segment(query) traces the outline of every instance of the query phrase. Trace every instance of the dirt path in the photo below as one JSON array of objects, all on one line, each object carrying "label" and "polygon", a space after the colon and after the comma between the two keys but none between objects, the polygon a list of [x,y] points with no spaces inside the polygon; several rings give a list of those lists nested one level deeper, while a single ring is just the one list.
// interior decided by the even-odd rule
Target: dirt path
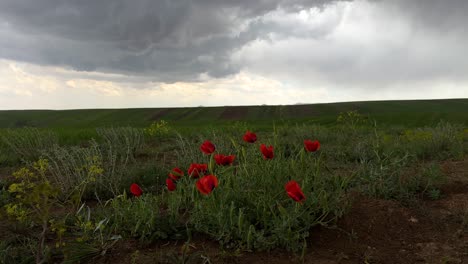
[{"label": "dirt path", "polygon": [[[410,207],[405,207],[394,201],[371,199],[359,195],[354,198],[354,206],[347,215],[338,222],[338,228],[334,230],[319,228],[311,231],[311,236],[308,250],[305,255],[304,263],[316,263],[320,264],[337,263],[381,263],[385,264],[412,263],[468,263],[468,160],[463,161],[450,161],[442,163],[442,168],[448,179],[447,183],[443,186],[441,199],[434,201],[422,201],[417,205]],[[236,253],[219,252],[217,243],[202,239],[193,243],[190,251],[199,253],[196,258],[188,263],[203,263],[201,255],[211,260],[207,263],[301,263],[300,258],[283,251],[277,250],[272,252],[250,253],[246,252]],[[169,263],[176,261],[164,255],[168,252],[179,252],[183,243],[152,246],[145,249],[141,248],[137,252],[134,244],[130,242],[104,259],[100,259],[100,263],[131,263],[132,259],[139,263],[157,263],[163,260]]]}]

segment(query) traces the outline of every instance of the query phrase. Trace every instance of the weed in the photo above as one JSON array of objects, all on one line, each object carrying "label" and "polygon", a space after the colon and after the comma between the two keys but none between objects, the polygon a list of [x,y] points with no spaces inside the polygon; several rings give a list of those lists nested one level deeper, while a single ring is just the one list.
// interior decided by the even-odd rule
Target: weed
[{"label": "weed", "polygon": [[42,263],[46,261],[46,251],[48,250],[45,243],[46,236],[49,230],[49,223],[52,219],[51,210],[52,206],[56,203],[59,190],[51,185],[44,176],[47,168],[42,159],[33,164],[37,172],[36,173],[24,167],[13,174],[17,181],[9,186],[8,191],[14,195],[14,199],[9,203],[5,205],[6,212],[9,217],[21,223],[29,222],[33,224],[41,226],[41,233],[39,236],[38,246],[35,253],[36,259],[36,263]]},{"label": "weed", "polygon": [[181,238],[182,236],[179,230],[181,227],[177,218],[177,211],[170,214],[163,210],[161,197],[149,195],[143,195],[137,199],[129,198],[125,193],[108,202],[107,214],[109,217],[109,228],[115,233],[119,233],[126,237],[132,237],[137,238],[142,242],[151,242],[160,239],[168,239]]},{"label": "weed", "polygon": [[147,136],[155,138],[163,138],[168,137],[171,133],[172,130],[167,121],[161,120],[157,121],[159,122],[154,122],[148,127],[144,129],[144,133],[145,132]]},{"label": "weed", "polygon": [[463,143],[462,130],[461,126],[451,124],[444,122],[440,122],[436,127],[432,128],[427,127],[413,130],[406,130],[401,137],[402,142],[408,152],[414,153],[417,158],[424,159],[445,159],[450,158],[461,159],[463,156]]},{"label": "weed", "polygon": [[62,189],[66,199],[74,197],[78,204],[83,196],[90,198],[93,193],[96,198],[101,199],[118,195],[122,193],[129,181],[132,181],[126,176],[129,160],[127,154],[120,152],[114,152],[115,149],[108,145],[103,147],[99,145],[94,141],[91,141],[90,146],[85,148],[79,147],[56,147],[43,154],[49,161],[49,176],[51,181]]}]

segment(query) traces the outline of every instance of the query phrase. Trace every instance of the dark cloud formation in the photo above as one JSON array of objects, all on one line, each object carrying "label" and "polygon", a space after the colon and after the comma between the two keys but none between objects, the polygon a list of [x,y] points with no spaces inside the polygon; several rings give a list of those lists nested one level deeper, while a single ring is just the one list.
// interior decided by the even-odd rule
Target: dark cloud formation
[{"label": "dark cloud formation", "polygon": [[278,8],[292,11],[304,8],[319,6],[328,1],[322,0],[264,0],[260,1],[242,0],[238,1],[226,0],[134,0],[130,1],[122,0],[5,0],[0,2],[0,56],[4,58],[48,65],[68,66],[78,70],[91,71],[96,70],[114,72],[122,72],[139,75],[154,75],[156,79],[167,81],[194,80],[203,72],[216,78],[238,72],[241,67],[230,60],[230,55],[234,50],[267,33],[258,22],[252,22],[258,17]]},{"label": "dark cloud formation", "polygon": [[403,92],[410,88],[422,91],[432,89],[426,85],[437,82],[454,83],[462,83],[458,87],[467,90],[468,77],[466,73],[468,62],[465,45],[468,41],[467,27],[468,23],[468,1],[462,0],[439,1],[435,0],[396,0],[362,1],[357,0],[350,5],[338,5],[332,9],[338,10],[339,23],[329,23],[319,28],[328,28],[325,33],[312,36],[301,33],[285,41],[280,40],[272,43],[260,42],[249,45],[241,55],[241,65],[249,65],[249,69],[261,75],[288,81],[305,88],[320,85],[324,87],[333,87],[342,91],[356,88],[370,91],[381,90]]},{"label": "dark cloud formation", "polygon": [[[359,14],[352,18],[358,22],[368,16],[373,18],[367,23],[379,25],[374,29],[352,29],[357,37],[330,38],[341,25],[345,11],[317,26],[301,25],[295,20],[285,21],[282,16],[314,7],[325,9],[338,1],[323,0],[98,0],[1,0],[0,5],[0,58],[30,62],[35,64],[64,66],[83,71],[99,71],[141,76],[146,79],[168,82],[181,81],[195,81],[202,73],[214,77],[225,77],[247,67],[261,74],[302,80],[306,83],[314,79],[325,79],[341,83],[366,83],[374,87],[391,82],[437,78],[466,78],[465,72],[468,67],[468,58],[464,58],[468,19],[468,0],[383,0],[367,1],[355,0],[356,6],[367,6],[369,12],[381,12],[377,14]],[[241,59],[233,59],[233,54],[252,45],[251,53],[245,53]],[[259,39],[272,45],[254,45]],[[374,39],[368,40],[370,33]],[[260,51],[264,56],[257,56]]]},{"label": "dark cloud formation", "polygon": [[408,17],[420,28],[435,30],[445,33],[455,31],[461,31],[466,32],[466,26],[468,22],[468,1],[464,0],[446,0],[442,1],[438,0],[391,0],[388,5],[393,5],[397,7],[399,12]]}]

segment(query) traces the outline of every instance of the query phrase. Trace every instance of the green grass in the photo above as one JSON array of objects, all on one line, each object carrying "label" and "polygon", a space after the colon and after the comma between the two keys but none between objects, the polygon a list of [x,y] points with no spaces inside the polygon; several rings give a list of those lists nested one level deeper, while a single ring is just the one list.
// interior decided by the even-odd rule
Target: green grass
[{"label": "green grass", "polygon": [[[273,123],[279,124],[290,123],[311,123],[324,125],[333,124],[340,112],[355,110],[374,119],[381,125],[403,125],[413,127],[427,125],[433,125],[442,120],[454,123],[468,124],[468,99],[448,99],[444,100],[377,101],[336,103],[307,105],[212,107],[171,108],[104,109],[68,110],[18,110],[0,111],[0,128],[22,127],[26,126],[56,128],[86,128],[106,126],[123,126],[144,127],[155,121],[162,119],[179,128],[194,128],[212,126],[225,126],[237,120],[245,121],[256,128],[270,128]],[[241,111],[239,115],[227,115],[228,111],[232,114]]]},{"label": "green grass", "polygon": [[[141,244],[179,240],[189,243],[193,237],[202,237],[218,242],[223,250],[244,251],[260,251],[281,248],[303,255],[315,226],[334,227],[336,220],[348,212],[351,206],[350,194],[357,192],[372,198],[392,200],[408,205],[426,198],[437,199],[443,195],[439,187],[445,181],[439,162],[445,160],[461,160],[468,154],[467,100],[440,100],[432,101],[355,102],[351,103],[290,106],[255,106],[244,108],[206,107],[198,108],[46,111],[5,111],[0,114],[6,128],[32,124],[40,128],[0,129],[0,170],[25,168],[11,177],[0,178],[0,214],[5,224],[18,233],[8,232],[0,246],[0,260],[20,263],[25,255],[55,262],[64,260],[72,263],[102,255],[118,241],[138,239]],[[202,195],[197,187],[197,180],[187,175],[190,163],[206,163],[210,174],[216,175],[220,183],[207,195]],[[207,139],[216,145],[216,154],[237,155],[234,164],[226,167],[216,165],[212,156],[201,153],[200,146]],[[186,174],[176,183],[177,189],[171,192],[164,186],[168,174],[175,166],[181,168]],[[306,199],[298,202],[285,191],[285,184],[291,180],[298,182]],[[321,148],[316,153],[304,152],[303,139],[320,140]],[[274,146],[274,159],[265,161],[259,149],[261,143]],[[258,141],[252,144],[243,141],[242,136],[248,128],[257,133]],[[128,194],[130,183],[138,183],[144,191],[140,198]],[[226,112],[242,111],[242,120],[230,120]],[[60,193],[52,197],[47,185],[56,186]],[[39,238],[47,238],[52,242],[42,247]],[[354,112],[344,114],[338,119],[338,113],[356,109],[362,116]],[[36,203],[49,195],[50,203]],[[160,118],[168,121],[148,126]],[[38,235],[41,225],[45,235]],[[30,237],[22,234],[35,233]]]}]

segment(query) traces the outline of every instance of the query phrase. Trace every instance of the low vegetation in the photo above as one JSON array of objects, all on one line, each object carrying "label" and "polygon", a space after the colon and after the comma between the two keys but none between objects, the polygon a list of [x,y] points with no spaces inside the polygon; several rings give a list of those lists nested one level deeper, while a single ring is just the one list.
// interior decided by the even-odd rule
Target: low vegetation
[{"label": "low vegetation", "polygon": [[[180,240],[188,246],[193,237],[201,236],[218,243],[223,252],[286,250],[300,256],[304,254],[314,227],[334,228],[337,220],[349,212],[353,195],[358,194],[374,198],[393,200],[405,205],[426,199],[439,199],[442,194],[439,188],[445,181],[438,161],[445,160],[462,160],[468,149],[468,131],[464,125],[441,122],[431,127],[379,127],[372,117],[354,111],[340,113],[332,126],[313,124],[274,126],[272,130],[257,130],[251,123],[235,122],[229,127],[181,130],[171,126],[170,122],[158,121],[145,128],[120,127],[98,128],[93,133],[86,129],[74,139],[68,138],[58,130],[25,128],[9,129],[0,132],[0,164],[2,174],[0,189],[1,222],[9,228],[1,234],[0,263],[57,262],[72,263],[98,260],[120,243],[137,240],[141,245]],[[169,262],[187,263],[193,256],[184,251],[179,254],[163,257]],[[197,262],[204,257],[196,255]]]}]

